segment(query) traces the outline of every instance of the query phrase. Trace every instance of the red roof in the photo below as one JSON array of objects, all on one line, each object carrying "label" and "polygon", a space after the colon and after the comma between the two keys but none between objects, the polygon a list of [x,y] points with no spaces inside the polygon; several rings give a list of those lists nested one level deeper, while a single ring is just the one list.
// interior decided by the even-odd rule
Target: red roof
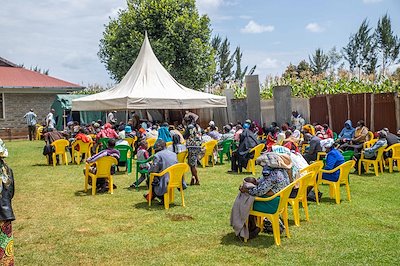
[{"label": "red roof", "polygon": [[47,88],[45,87],[54,88],[58,87],[61,88],[79,88],[84,87],[79,85],[61,80],[56,78],[23,68],[19,67],[10,67],[0,66],[0,87],[6,88],[25,87],[32,87]]}]

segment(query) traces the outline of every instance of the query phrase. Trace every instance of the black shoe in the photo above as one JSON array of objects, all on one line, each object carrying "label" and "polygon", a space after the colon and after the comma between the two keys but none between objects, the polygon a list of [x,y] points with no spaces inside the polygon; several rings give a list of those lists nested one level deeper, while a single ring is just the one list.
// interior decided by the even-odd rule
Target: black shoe
[{"label": "black shoe", "polygon": [[256,229],[250,232],[249,235],[249,239],[253,239],[254,238],[260,233],[261,229],[258,227],[256,227]]},{"label": "black shoe", "polygon": [[134,183],[127,188],[129,189],[136,189],[137,187],[136,188],[136,183]]}]

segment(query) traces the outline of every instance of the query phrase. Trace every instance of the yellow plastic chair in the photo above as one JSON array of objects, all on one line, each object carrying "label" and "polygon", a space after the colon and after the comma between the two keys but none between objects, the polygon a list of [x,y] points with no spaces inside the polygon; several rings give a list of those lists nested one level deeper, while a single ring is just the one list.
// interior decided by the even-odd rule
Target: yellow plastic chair
[{"label": "yellow plastic chair", "polygon": [[398,144],[394,144],[385,149],[384,152],[387,152],[392,151],[392,156],[391,158],[387,158],[388,163],[389,167],[389,172],[392,173],[393,171],[393,162],[396,161],[397,163],[397,169],[400,173],[400,168],[399,164],[400,160],[400,143],[396,143]]},{"label": "yellow plastic chair", "polygon": [[167,142],[166,143],[166,147],[168,147],[172,145],[174,143],[171,141]]},{"label": "yellow plastic chair", "polygon": [[255,176],[255,162],[256,160],[260,155],[265,146],[263,143],[256,146],[250,150],[250,153],[254,152],[254,156],[253,158],[248,160],[248,165],[247,163],[246,171],[251,172],[253,176],[254,174]]},{"label": "yellow plastic chair", "polygon": [[379,176],[379,172],[378,165],[382,173],[383,173],[383,154],[385,150],[386,146],[383,146],[378,149],[376,155],[377,153],[376,159],[368,159],[364,158],[364,154],[363,150],[361,153],[361,157],[358,163],[358,174],[361,175],[361,164],[364,164],[364,168],[366,172],[367,173],[368,173],[370,165],[373,165],[376,177],[377,176]]},{"label": "yellow plastic chair", "polygon": [[[325,170],[323,168],[320,172],[318,176],[318,184],[325,184],[329,185],[329,192],[330,198],[335,198],[336,202],[336,204],[340,204],[341,199],[340,194],[340,185],[344,185],[346,186],[347,196],[348,200],[351,201],[350,192],[349,179],[349,175],[351,170],[354,166],[355,165],[355,161],[354,160],[350,160],[346,162],[331,170]],[[339,176],[338,181],[335,182],[322,179],[322,174],[325,173],[333,173],[338,170],[340,171],[340,175]]]},{"label": "yellow plastic chair", "polygon": [[151,154],[154,154],[154,145],[157,140],[157,138],[147,138],[146,141],[148,145],[148,148],[151,148]]},{"label": "yellow plastic chair", "polygon": [[202,144],[202,148],[203,146],[205,149],[205,153],[203,157],[200,162],[201,162],[202,167],[205,168],[207,165],[208,167],[208,163],[210,156],[212,159],[212,166],[216,165],[215,164],[215,160],[213,154],[214,149],[216,146],[218,142],[217,140],[211,140]]},{"label": "yellow plastic chair", "polygon": [[373,146],[377,141],[379,139],[372,139],[363,143],[363,149],[369,148]]},{"label": "yellow plastic chair", "polygon": [[310,172],[294,181],[299,184],[299,186],[297,194],[295,198],[288,198],[288,202],[292,207],[295,225],[300,227],[300,217],[299,204],[301,201],[305,214],[307,222],[309,219],[308,205],[307,198],[307,189],[313,178],[315,178],[315,174],[314,172]]},{"label": "yellow plastic chair", "polygon": [[302,143],[301,148],[301,154],[303,154],[304,155],[306,151],[307,147],[311,146],[310,145],[309,143]]},{"label": "yellow plastic chair", "polygon": [[[114,157],[110,156],[104,156],[106,157],[99,158],[96,162],[90,163],[86,163],[85,172],[85,184],[84,191],[87,192],[88,188],[88,183],[89,177],[91,178],[92,182],[92,195],[95,195],[97,186],[96,187],[97,179],[100,178],[104,178],[108,180],[109,192],[111,194],[113,194],[113,177],[111,173],[111,167],[118,164],[118,160]],[[95,165],[96,167],[96,173],[92,173],[89,171],[90,167]]]},{"label": "yellow plastic chair", "polygon": [[36,140],[41,140],[43,135],[43,126],[37,126],[36,129]]},{"label": "yellow plastic chair", "polygon": [[370,131],[368,131],[368,135],[367,135],[366,139],[369,141],[374,139],[374,133]]},{"label": "yellow plastic chair", "polygon": [[188,155],[188,150],[184,150],[186,151],[183,151],[177,154],[177,159],[179,163],[185,163]]},{"label": "yellow plastic chair", "polygon": [[[182,182],[184,174],[187,170],[188,166],[186,163],[179,163],[169,167],[163,171],[159,173],[151,173],[150,176],[149,184],[153,184],[154,177],[160,177],[168,173],[169,175],[169,180],[167,188],[167,192],[164,195],[164,205],[165,209],[169,209],[169,204],[174,202],[174,190],[175,188],[179,189],[181,196],[182,206],[185,207],[184,199],[184,195],[183,191]],[[149,192],[149,198],[152,199],[152,185],[150,185]],[[149,206],[151,206],[151,200],[149,200]]]},{"label": "yellow plastic chair", "polygon": [[67,165],[68,165],[67,154],[66,149],[69,145],[69,141],[64,139],[58,139],[60,140],[56,140],[50,145],[54,147],[54,151],[52,154],[53,166],[56,166],[56,156],[59,155],[62,157],[62,161]]},{"label": "yellow plastic chair", "polygon": [[[300,174],[306,174],[312,172],[313,174],[313,178],[310,179],[310,184],[309,182],[308,186],[312,186],[314,189],[315,195],[319,195],[318,194],[318,191],[317,176],[320,171],[323,167],[324,163],[321,161],[315,161],[315,162],[305,168],[304,168],[300,170]],[[316,202],[318,206],[319,204],[319,200],[318,196],[316,196]]]},{"label": "yellow plastic chair", "polygon": [[[75,163],[80,164],[81,160],[81,157],[84,153],[86,159],[90,157],[91,157],[91,149],[93,145],[93,142],[88,142],[86,143],[81,140],[76,140],[72,143],[71,147],[72,151],[72,163],[77,162]],[[75,150],[76,146],[80,147],[79,148],[79,150]]]},{"label": "yellow plastic chair", "polygon": [[[292,183],[285,187],[284,189],[272,196],[267,198],[255,197],[255,201],[270,201],[276,198],[276,197],[280,197],[279,205],[275,213],[271,214],[255,211],[251,209],[249,214],[257,217],[257,226],[261,229],[263,229],[264,218],[267,218],[272,224],[273,233],[275,241],[275,244],[279,246],[281,244],[280,231],[279,221],[279,217],[281,214],[285,227],[286,237],[290,238],[289,228],[288,223],[288,214],[287,209],[288,199],[292,189],[296,183],[292,181]],[[248,220],[247,218],[246,223],[248,227]],[[247,239],[244,241],[247,242]]]},{"label": "yellow plastic chair", "polygon": [[124,141],[125,139],[132,148],[133,150],[135,149],[134,145],[135,147],[135,143],[137,140],[137,136],[133,137],[135,138],[125,138]]}]

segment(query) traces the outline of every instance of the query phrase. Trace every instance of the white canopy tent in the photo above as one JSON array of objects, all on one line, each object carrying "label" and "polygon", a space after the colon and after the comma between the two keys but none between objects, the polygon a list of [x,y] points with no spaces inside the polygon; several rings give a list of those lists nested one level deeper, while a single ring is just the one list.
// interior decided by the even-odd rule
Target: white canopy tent
[{"label": "white canopy tent", "polygon": [[121,110],[140,109],[196,109],[203,108],[226,107],[226,96],[219,96],[190,89],[178,83],[161,64],[156,57],[151,47],[146,33],[146,35],[138,56],[135,62],[119,84],[112,88],[106,91],[77,99],[72,101],[72,110],[81,111]]}]

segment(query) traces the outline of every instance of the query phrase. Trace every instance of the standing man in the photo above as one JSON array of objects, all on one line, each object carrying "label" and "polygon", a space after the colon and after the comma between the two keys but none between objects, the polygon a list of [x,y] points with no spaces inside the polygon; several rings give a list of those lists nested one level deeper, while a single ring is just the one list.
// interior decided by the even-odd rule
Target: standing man
[{"label": "standing man", "polygon": [[300,131],[301,131],[303,127],[305,124],[305,119],[297,112],[299,111],[294,111],[292,112],[291,121],[291,126]]},{"label": "standing man", "polygon": [[33,111],[33,109],[29,109],[31,110],[25,114],[24,117],[26,120],[26,121],[28,128],[29,136],[29,140],[31,141],[33,140],[35,136],[35,132],[37,120],[37,116]]},{"label": "standing man", "polygon": [[115,125],[117,121],[116,116],[115,118],[115,113],[117,113],[117,111],[113,110],[115,111],[110,111],[107,116],[107,122],[113,125]]},{"label": "standing man", "polygon": [[55,121],[54,116],[55,110],[53,109],[51,109],[49,113],[46,117],[46,123],[47,129],[54,129],[55,127]]}]

